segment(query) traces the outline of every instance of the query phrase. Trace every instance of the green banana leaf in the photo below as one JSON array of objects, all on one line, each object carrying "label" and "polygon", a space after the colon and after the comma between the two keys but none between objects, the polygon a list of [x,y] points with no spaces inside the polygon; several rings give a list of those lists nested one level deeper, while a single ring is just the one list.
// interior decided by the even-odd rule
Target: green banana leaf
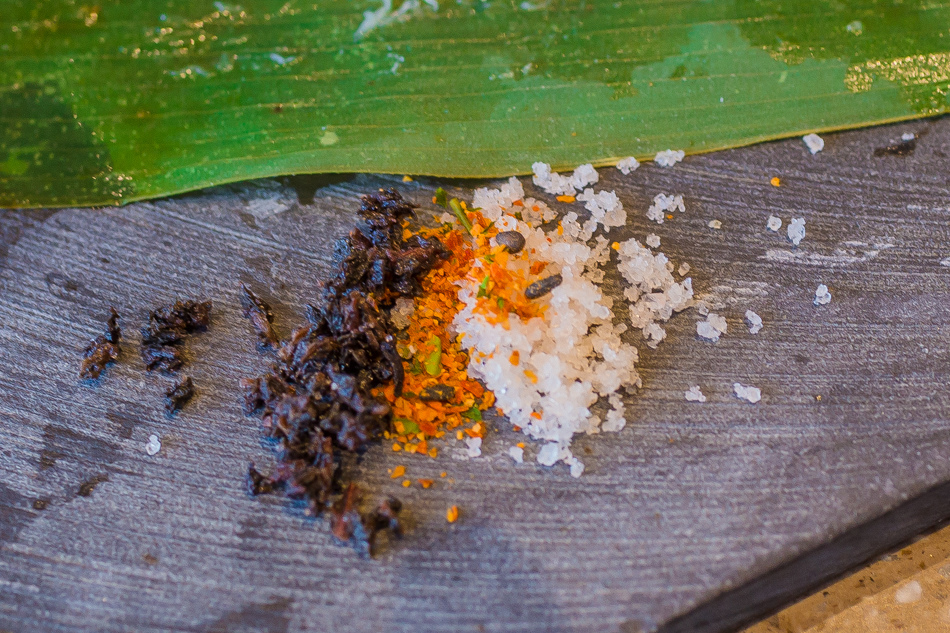
[{"label": "green banana leaf", "polygon": [[538,159],[564,169],[589,160],[601,166],[630,155],[642,158],[668,148],[697,153],[786,136],[930,115],[947,111],[950,82],[950,6],[927,0],[456,0],[244,0],[240,2],[125,0],[6,0],[0,4],[0,207],[118,204],[248,178],[307,172],[375,172],[482,177],[526,173]]}]

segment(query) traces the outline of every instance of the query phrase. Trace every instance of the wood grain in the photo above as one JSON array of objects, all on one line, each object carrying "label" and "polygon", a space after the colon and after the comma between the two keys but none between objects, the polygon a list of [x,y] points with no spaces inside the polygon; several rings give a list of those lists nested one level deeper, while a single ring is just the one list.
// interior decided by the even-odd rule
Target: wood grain
[{"label": "wood grain", "polygon": [[[689,261],[697,289],[722,305],[730,330],[717,345],[696,339],[694,311],[674,317],[660,349],[642,353],[644,388],[628,400],[629,424],[621,434],[580,437],[574,445],[588,467],[582,479],[572,479],[565,469],[513,464],[505,452],[518,439],[503,425],[485,441],[485,458],[457,460],[450,442],[439,460],[406,456],[378,446],[351,467],[375,495],[398,494],[407,504],[411,530],[375,561],[334,544],[323,527],[280,498],[249,499],[241,482],[248,461],[271,463],[255,420],[241,415],[237,380],[263,370],[268,361],[239,312],[238,286],[244,281],[274,304],[281,333],[298,322],[331,263],[332,243],[353,225],[356,194],[395,184],[425,208],[437,183],[468,198],[473,182],[338,176],[304,204],[280,181],[258,182],[117,209],[0,213],[0,628],[12,631],[578,631],[729,630],[947,515],[950,507],[933,503],[950,482],[949,269],[938,262],[950,254],[946,172],[950,122],[942,119],[827,136],[825,152],[812,157],[797,140],[690,158],[671,170],[645,165],[629,177],[602,169],[602,187],[616,189],[633,217],[622,237],[656,232],[674,262]],[[178,297],[214,300],[213,328],[186,343],[198,395],[177,417],[165,416],[160,398],[169,379],[146,374],[138,355],[137,330],[149,309]],[[126,337],[121,358],[96,385],[77,380],[79,351],[101,328],[111,304],[119,310]],[[658,192],[685,194],[688,211],[658,227],[643,217],[650,200]],[[807,236],[798,249],[764,227],[768,215],[806,218]],[[923,134],[914,155],[874,157],[872,152],[909,130]],[[385,470],[404,463],[411,478],[436,478],[433,489],[402,488]],[[763,402],[750,406],[731,395],[736,381],[762,388]],[[754,337],[741,322],[746,308],[760,313],[766,326]],[[831,287],[832,304],[816,308],[811,300],[819,282]],[[686,403],[683,391],[699,383],[710,402]],[[144,446],[153,432],[163,441],[159,455],[146,456]],[[462,508],[459,523],[447,525],[443,512],[452,503]]]}]

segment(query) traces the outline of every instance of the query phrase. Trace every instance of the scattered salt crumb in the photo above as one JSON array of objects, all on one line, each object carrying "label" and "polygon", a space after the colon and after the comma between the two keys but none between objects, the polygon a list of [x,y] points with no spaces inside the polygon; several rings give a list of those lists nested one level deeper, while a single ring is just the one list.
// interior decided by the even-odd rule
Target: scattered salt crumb
[{"label": "scattered salt crumb", "polygon": [[706,402],[706,396],[702,393],[699,385],[695,385],[690,387],[688,391],[685,392],[685,400],[693,402],[699,402],[701,403]]},{"label": "scattered salt crumb", "polygon": [[753,386],[746,386],[736,382],[733,386],[736,397],[754,404],[761,400],[761,390]]},{"label": "scattered salt crumb", "polygon": [[464,439],[467,446],[467,456],[471,458],[477,457],[481,455],[481,450],[482,438],[478,437],[471,437]]},{"label": "scattered salt crumb", "polygon": [[659,236],[651,233],[646,238],[646,244],[652,248],[656,248],[660,247],[661,243]]},{"label": "scattered salt crumb", "polygon": [[912,132],[902,133],[901,140],[904,141],[910,141],[915,139],[916,135]]},{"label": "scattered salt crumb", "polygon": [[918,601],[922,596],[922,588],[917,580],[912,580],[899,588],[895,593],[895,601],[900,604],[912,603]]},{"label": "scattered salt crumb", "polygon": [[802,218],[793,218],[790,223],[787,230],[787,234],[790,241],[797,246],[805,236],[805,220]]},{"label": "scattered salt crumb", "polygon": [[548,193],[556,196],[563,195],[572,195],[590,185],[595,184],[599,181],[599,175],[595,168],[589,163],[576,168],[571,176],[564,176],[552,171],[549,164],[541,162],[536,162],[532,166],[534,184]]},{"label": "scattered salt crumb", "polygon": [[811,154],[815,154],[823,150],[824,146],[824,140],[816,134],[812,133],[805,136],[802,139],[806,145]]},{"label": "scattered salt crumb", "polygon": [[721,229],[722,225],[721,221],[713,219],[708,222],[708,226],[713,229]]},{"label": "scattered salt crumb", "polygon": [[767,229],[771,231],[776,232],[780,230],[782,226],[782,221],[780,218],[773,215],[770,215],[767,221]]},{"label": "scattered salt crumb", "polygon": [[691,268],[689,264],[684,262],[684,263],[679,266],[678,270],[678,274],[682,276],[688,274]]},{"label": "scattered salt crumb", "polygon": [[555,442],[550,442],[543,446],[538,453],[537,457],[537,461],[544,466],[551,466],[557,461],[559,454],[559,445]]},{"label": "scattered salt crumb", "polygon": [[145,452],[150,456],[154,456],[160,451],[161,447],[161,443],[158,436],[154,434],[150,434],[148,442],[145,447]]},{"label": "scattered salt crumb", "polygon": [[657,152],[653,162],[662,167],[670,167],[683,160],[685,156],[685,152],[681,150],[668,150]]},{"label": "scattered salt crumb", "polygon": [[508,455],[517,463],[523,463],[524,450],[520,447],[516,446],[509,447]]},{"label": "scattered salt crumb", "polygon": [[665,211],[676,211],[685,212],[685,207],[682,194],[673,196],[661,193],[653,198],[653,203],[649,208],[646,214],[647,218],[659,224],[664,224]]},{"label": "scattered salt crumb", "polygon": [[942,266],[950,267],[950,256],[946,258],[943,259],[938,263]]},{"label": "scattered salt crumb", "polygon": [[450,224],[454,223],[456,219],[454,215],[447,212],[445,212],[439,217],[439,221],[443,224]]},{"label": "scattered salt crumb", "polygon": [[583,463],[579,461],[576,461],[570,465],[570,473],[572,477],[577,478],[583,474],[585,467]]},{"label": "scattered salt crumb", "polygon": [[698,300],[695,304],[696,308],[700,315],[705,316],[709,314],[710,310],[710,305],[706,301],[702,300]]},{"label": "scattered salt crumb", "polygon": [[616,167],[622,174],[627,175],[634,171],[638,168],[640,164],[635,157],[628,157],[621,160],[617,163]]},{"label": "scattered salt crumb", "polygon": [[760,316],[752,310],[747,310],[744,317],[749,325],[749,330],[751,334],[757,334],[762,328],[763,322]]},{"label": "scattered salt crumb", "polygon": [[832,298],[828,288],[825,284],[819,284],[815,292],[814,305],[819,306],[828,304]]},{"label": "scattered salt crumb", "polygon": [[706,320],[697,323],[697,334],[702,338],[717,343],[721,335],[727,332],[727,323],[725,318],[715,313],[710,312],[706,316]]}]

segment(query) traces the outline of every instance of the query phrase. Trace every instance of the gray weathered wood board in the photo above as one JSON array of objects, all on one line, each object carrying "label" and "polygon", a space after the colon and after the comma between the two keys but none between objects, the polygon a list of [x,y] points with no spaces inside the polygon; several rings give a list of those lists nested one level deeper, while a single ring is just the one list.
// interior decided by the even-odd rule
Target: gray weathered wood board
[{"label": "gray weathered wood board", "polygon": [[[332,245],[355,221],[356,194],[394,184],[425,208],[437,181],[368,176],[337,177],[308,203],[279,182],[251,183],[117,209],[0,213],[0,628],[15,631],[574,631],[725,630],[873,553],[868,524],[892,542],[950,514],[950,507],[921,511],[920,499],[950,480],[949,269],[939,262],[950,255],[950,201],[947,184],[950,120],[940,119],[828,136],[825,152],[811,157],[798,139],[692,158],[669,170],[646,165],[628,177],[604,168],[600,187],[616,189],[632,215],[624,237],[656,232],[672,261],[690,263],[696,288],[723,303],[730,330],[717,345],[696,339],[694,310],[671,320],[667,342],[642,354],[643,389],[629,400],[629,422],[624,432],[576,439],[588,472],[574,480],[565,469],[515,464],[504,454],[517,436],[503,429],[486,439],[485,458],[455,460],[449,444],[438,461],[374,448],[353,469],[374,495],[395,494],[405,500],[411,530],[376,560],[361,559],[281,498],[248,498],[241,481],[249,460],[269,466],[270,449],[261,443],[257,419],[242,416],[237,381],[267,367],[238,306],[237,283],[245,281],[274,303],[281,333],[303,321],[303,309],[331,264]],[[138,354],[138,329],[148,309],[179,297],[214,299],[213,327],[186,343],[199,396],[174,419],[164,416],[160,398],[170,379],[146,374]],[[122,359],[92,386],[76,379],[79,351],[100,330],[111,304],[120,311],[125,334]],[[643,212],[658,192],[685,194],[687,211],[658,227]],[[807,236],[797,249],[764,227],[769,214],[807,219]],[[872,156],[907,130],[922,134],[916,152],[908,156]],[[435,478],[433,489],[403,488],[386,473],[402,463],[412,478]],[[763,401],[753,406],[732,396],[733,381],[761,387]],[[741,321],[746,308],[760,313],[766,326],[754,337]],[[811,303],[818,283],[830,286],[834,301],[819,308]],[[687,404],[682,393],[700,384],[709,402]],[[161,437],[161,453],[150,457],[143,451],[150,433]],[[810,560],[793,581],[774,570]],[[447,525],[443,513],[451,503],[462,508],[459,523]],[[910,517],[889,511],[914,498]],[[455,182],[454,193],[468,197],[472,183]],[[696,620],[675,620],[695,609]]]}]

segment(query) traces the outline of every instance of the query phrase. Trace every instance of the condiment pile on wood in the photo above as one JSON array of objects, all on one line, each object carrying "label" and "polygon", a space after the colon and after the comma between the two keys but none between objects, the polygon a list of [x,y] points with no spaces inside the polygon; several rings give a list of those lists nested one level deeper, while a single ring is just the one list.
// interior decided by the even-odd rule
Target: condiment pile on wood
[{"label": "condiment pile on wood", "polygon": [[[476,189],[471,207],[438,190],[432,202],[446,209],[436,227],[413,223],[414,207],[392,189],[361,197],[362,224],[337,244],[338,270],[306,313],[309,322],[281,342],[268,305],[243,285],[240,304],[257,335],[260,347],[276,354],[269,373],[242,381],[245,412],[260,415],[265,434],[274,441],[277,464],[264,474],[252,464],[246,477],[251,494],[277,492],[305,501],[310,515],[328,514],[333,535],[372,555],[380,531],[400,532],[400,501],[388,498],[365,511],[361,489],[346,476],[343,456],[384,440],[393,451],[434,459],[450,445],[462,446],[461,457],[479,457],[486,428],[485,412],[493,408],[533,442],[532,456],[545,467],[562,461],[575,477],[581,476],[585,466],[570,450],[574,435],[621,431],[626,422],[623,395],[639,387],[637,341],[655,348],[667,335],[661,324],[696,302],[706,320],[696,326],[700,337],[713,342],[726,330],[725,320],[694,299],[688,264],[676,268],[660,251],[657,235],[617,242],[607,238],[612,227],[625,226],[628,216],[615,192],[594,190],[600,176],[589,164],[563,176],[541,163],[534,165],[534,184],[565,203],[582,203],[587,213],[568,212],[559,217],[545,202],[527,197],[519,180],[513,177],[498,189]],[[209,326],[211,304],[187,301],[153,311],[142,333],[142,356],[148,368],[174,374],[182,365],[181,346],[187,335]],[[113,309],[105,334],[92,341],[84,352],[81,377],[93,379],[120,356],[118,316]],[[684,210],[681,196],[658,195],[646,216],[659,223]],[[188,377],[166,391],[169,414],[181,409],[196,390]],[[623,298],[607,296],[601,288],[612,260],[623,286]],[[525,441],[506,448],[510,458],[519,463],[526,459]],[[736,396],[756,403],[759,390],[736,384]],[[687,401],[706,401],[698,385],[685,394]],[[762,327],[760,316],[746,312],[753,334]],[[638,167],[632,159],[622,162],[624,174]],[[450,523],[459,516],[454,506],[446,515]],[[402,465],[391,474],[395,479],[406,472]]]}]

